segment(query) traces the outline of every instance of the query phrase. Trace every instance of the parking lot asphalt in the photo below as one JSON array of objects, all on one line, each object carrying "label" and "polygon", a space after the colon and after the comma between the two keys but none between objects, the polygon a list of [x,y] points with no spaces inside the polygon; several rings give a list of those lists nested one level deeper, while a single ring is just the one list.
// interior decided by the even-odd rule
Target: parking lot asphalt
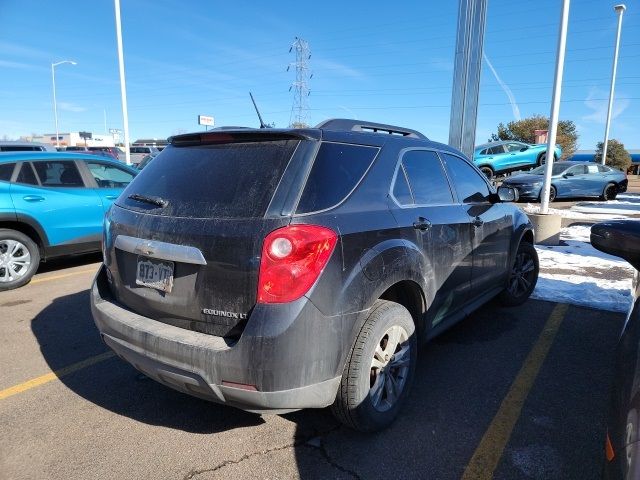
[{"label": "parking lot asphalt", "polygon": [[517,308],[503,308],[494,301],[421,349],[414,387],[406,407],[391,428],[373,435],[358,434],[339,425],[327,410],[307,410],[284,415],[258,416],[192,398],[155,383],[109,352],[100,339],[90,315],[88,290],[100,258],[95,256],[50,265],[24,288],[0,294],[0,419],[3,435],[0,451],[0,479],[87,479],[346,478],[420,478],[451,479],[499,478],[598,479],[603,457],[604,422],[616,343],[624,315],[532,300]]}]

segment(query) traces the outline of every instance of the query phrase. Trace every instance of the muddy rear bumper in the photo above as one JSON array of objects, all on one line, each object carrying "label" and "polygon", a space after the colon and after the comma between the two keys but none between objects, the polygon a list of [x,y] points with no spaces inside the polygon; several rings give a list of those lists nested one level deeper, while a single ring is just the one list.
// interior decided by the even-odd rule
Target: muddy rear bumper
[{"label": "muddy rear bumper", "polygon": [[240,339],[234,341],[173,326],[137,314],[118,304],[112,297],[103,266],[98,274],[91,290],[91,308],[94,320],[106,344],[122,358],[150,377],[172,388],[194,396],[256,412],[280,412],[306,408],[325,407],[333,403],[340,381],[347,343],[340,332],[356,318],[348,316],[325,317],[305,298],[287,305],[261,306],[254,311]]}]

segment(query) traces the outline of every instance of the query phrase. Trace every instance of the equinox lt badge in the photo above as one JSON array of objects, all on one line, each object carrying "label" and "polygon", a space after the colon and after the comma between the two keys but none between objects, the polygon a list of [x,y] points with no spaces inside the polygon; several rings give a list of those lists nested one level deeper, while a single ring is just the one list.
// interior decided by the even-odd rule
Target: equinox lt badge
[{"label": "equinox lt badge", "polygon": [[248,314],[244,314],[235,312],[231,312],[213,309],[203,308],[202,313],[206,315],[220,316],[229,318],[242,319],[246,319]]}]

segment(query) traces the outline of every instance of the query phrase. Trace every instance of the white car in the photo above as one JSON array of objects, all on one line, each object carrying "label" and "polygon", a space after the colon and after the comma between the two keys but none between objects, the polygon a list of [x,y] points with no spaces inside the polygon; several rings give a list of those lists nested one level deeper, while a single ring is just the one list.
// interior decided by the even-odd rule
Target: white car
[{"label": "white car", "polygon": [[134,165],[138,165],[143,159],[147,155],[155,156],[161,152],[154,146],[130,146],[130,153],[131,163]]}]

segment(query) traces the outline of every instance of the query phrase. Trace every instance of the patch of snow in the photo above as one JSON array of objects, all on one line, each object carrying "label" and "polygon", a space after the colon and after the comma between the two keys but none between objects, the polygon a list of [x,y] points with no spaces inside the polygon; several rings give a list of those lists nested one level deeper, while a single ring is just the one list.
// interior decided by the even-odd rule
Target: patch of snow
[{"label": "patch of snow", "polygon": [[561,241],[565,244],[557,246],[536,246],[540,263],[540,273],[538,282],[532,296],[534,298],[620,312],[626,312],[632,301],[631,289],[634,270],[627,262],[618,257],[612,256],[595,249],[589,242],[590,234],[590,226],[577,226],[564,227],[561,231]]},{"label": "patch of snow", "polygon": [[[625,219],[625,216],[613,215],[607,212],[587,213],[576,211],[572,209],[559,209],[549,208],[548,212],[551,214],[555,214],[565,218],[596,221],[602,220],[619,219]],[[536,204],[528,204],[521,208],[526,213],[540,213],[541,206]]]},{"label": "patch of snow", "polygon": [[572,206],[570,210],[583,213],[610,214],[637,215],[640,214],[640,203],[614,200],[613,201],[601,202],[582,202]]}]

